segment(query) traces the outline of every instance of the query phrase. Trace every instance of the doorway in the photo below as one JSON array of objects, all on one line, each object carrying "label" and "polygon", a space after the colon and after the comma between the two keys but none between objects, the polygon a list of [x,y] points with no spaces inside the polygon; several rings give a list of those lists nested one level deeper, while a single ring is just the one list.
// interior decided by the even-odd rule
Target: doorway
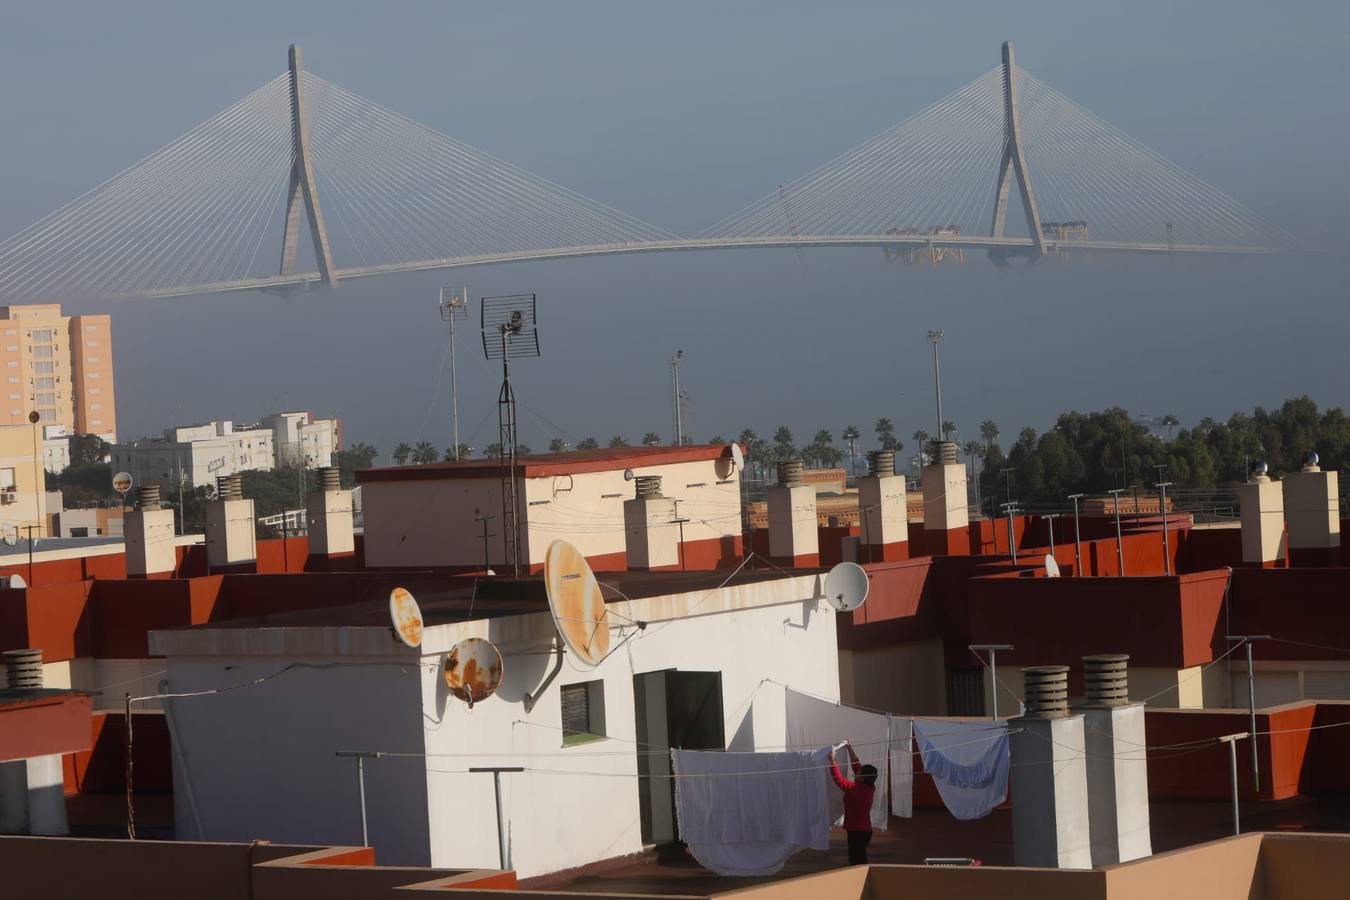
[{"label": "doorway", "polygon": [[662,843],[678,840],[674,800],[674,784],[669,753],[655,751],[671,748],[691,750],[726,750],[721,672],[681,671],[673,669],[634,675],[634,684],[641,829],[643,843]]}]

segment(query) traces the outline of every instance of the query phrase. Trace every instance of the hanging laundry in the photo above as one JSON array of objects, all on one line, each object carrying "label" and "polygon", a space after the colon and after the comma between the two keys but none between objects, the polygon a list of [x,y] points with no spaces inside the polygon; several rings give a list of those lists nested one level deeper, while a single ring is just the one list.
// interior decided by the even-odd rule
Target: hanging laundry
[{"label": "hanging laundry", "polygon": [[897,817],[911,818],[913,814],[913,720],[908,717],[891,717],[890,722],[890,775],[889,782],[891,814]]},{"label": "hanging laundry", "polygon": [[956,819],[966,820],[982,818],[1006,799],[1009,768],[1009,748],[1007,722],[960,722],[914,719],[913,733],[920,751],[925,772],[933,777],[944,804]]},{"label": "hanging laundry", "polygon": [[830,822],[826,775],[829,747],[809,752],[756,753],[671,750],[679,835],[701,865],[719,874],[745,876],[774,874],[799,848],[828,849]]},{"label": "hanging laundry", "polygon": [[[888,716],[826,701],[786,687],[785,692],[786,746],[793,750],[835,745],[847,739],[854,742],[853,747],[862,764],[871,764],[877,768],[879,776],[871,810],[871,820],[874,830],[887,830],[889,817],[889,786],[885,776],[890,738]],[[843,821],[843,795],[833,785],[828,772],[822,772],[822,779],[829,787],[832,822],[838,826]],[[841,767],[847,768],[847,756],[841,755]]]}]

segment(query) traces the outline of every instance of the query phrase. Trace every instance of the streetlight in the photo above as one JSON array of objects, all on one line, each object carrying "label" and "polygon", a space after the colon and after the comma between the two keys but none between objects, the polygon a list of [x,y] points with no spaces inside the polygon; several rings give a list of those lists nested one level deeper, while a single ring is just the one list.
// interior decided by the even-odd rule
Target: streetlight
[{"label": "streetlight", "polygon": [[1079,525],[1079,500],[1085,496],[1081,493],[1069,495],[1068,499],[1073,500],[1074,512],[1075,536],[1075,576],[1079,576],[1082,574],[1081,563],[1081,537]]},{"label": "streetlight", "polygon": [[1123,558],[1123,542],[1121,530],[1120,508],[1119,504],[1120,494],[1126,489],[1122,488],[1118,488],[1108,491],[1114,497],[1114,505],[1116,532],[1117,539],[1118,575],[1122,577],[1125,575],[1125,570]]},{"label": "streetlight", "polygon": [[928,337],[933,346],[933,351],[935,382],[935,391],[937,411],[937,419],[938,427],[936,433],[940,440],[947,440],[943,428],[944,422],[940,386],[940,375],[938,345],[943,340],[943,330],[929,330]]}]

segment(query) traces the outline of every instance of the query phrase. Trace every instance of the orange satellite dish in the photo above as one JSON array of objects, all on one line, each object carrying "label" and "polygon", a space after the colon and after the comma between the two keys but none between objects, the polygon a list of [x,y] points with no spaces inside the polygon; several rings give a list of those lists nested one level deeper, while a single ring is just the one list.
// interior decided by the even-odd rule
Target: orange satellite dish
[{"label": "orange satellite dish", "polygon": [[565,541],[558,540],[549,545],[544,564],[544,580],[551,611],[560,637],[582,665],[590,669],[598,664],[608,652],[610,639],[606,605],[595,576],[585,558],[577,548]]},{"label": "orange satellite dish", "polygon": [[472,707],[474,703],[490,696],[497,690],[503,676],[503,660],[500,652],[494,644],[482,638],[471,637],[458,642],[445,657],[444,676],[448,688],[452,694]]},{"label": "orange satellite dish", "polygon": [[389,599],[389,609],[391,624],[397,639],[409,647],[414,649],[420,647],[423,637],[424,623],[420,608],[412,594],[402,587],[395,587],[391,593]]}]

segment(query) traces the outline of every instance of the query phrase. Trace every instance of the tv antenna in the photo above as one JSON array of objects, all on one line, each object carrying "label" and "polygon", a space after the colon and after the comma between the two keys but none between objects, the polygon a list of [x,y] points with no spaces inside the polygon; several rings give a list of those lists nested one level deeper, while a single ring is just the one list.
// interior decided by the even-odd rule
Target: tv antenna
[{"label": "tv antenna", "polygon": [[505,559],[516,577],[520,575],[520,539],[518,515],[519,480],[517,470],[517,428],[516,405],[510,379],[510,362],[511,358],[538,357],[540,353],[536,324],[536,294],[484,297],[481,302],[481,334],[485,356],[489,360],[502,360],[503,379],[498,402],[503,515],[502,528]]},{"label": "tv antenna", "polygon": [[452,457],[458,462],[460,447],[458,421],[457,379],[455,356],[455,322],[467,319],[468,311],[467,288],[441,287],[439,294],[439,309],[442,320],[448,324],[449,332],[449,356],[452,400]]},{"label": "tv antenna", "polygon": [[673,429],[676,446],[682,446],[684,442],[683,437],[684,426],[682,405],[683,401],[679,383],[679,366],[682,359],[683,350],[677,350],[671,359],[673,416]]}]

